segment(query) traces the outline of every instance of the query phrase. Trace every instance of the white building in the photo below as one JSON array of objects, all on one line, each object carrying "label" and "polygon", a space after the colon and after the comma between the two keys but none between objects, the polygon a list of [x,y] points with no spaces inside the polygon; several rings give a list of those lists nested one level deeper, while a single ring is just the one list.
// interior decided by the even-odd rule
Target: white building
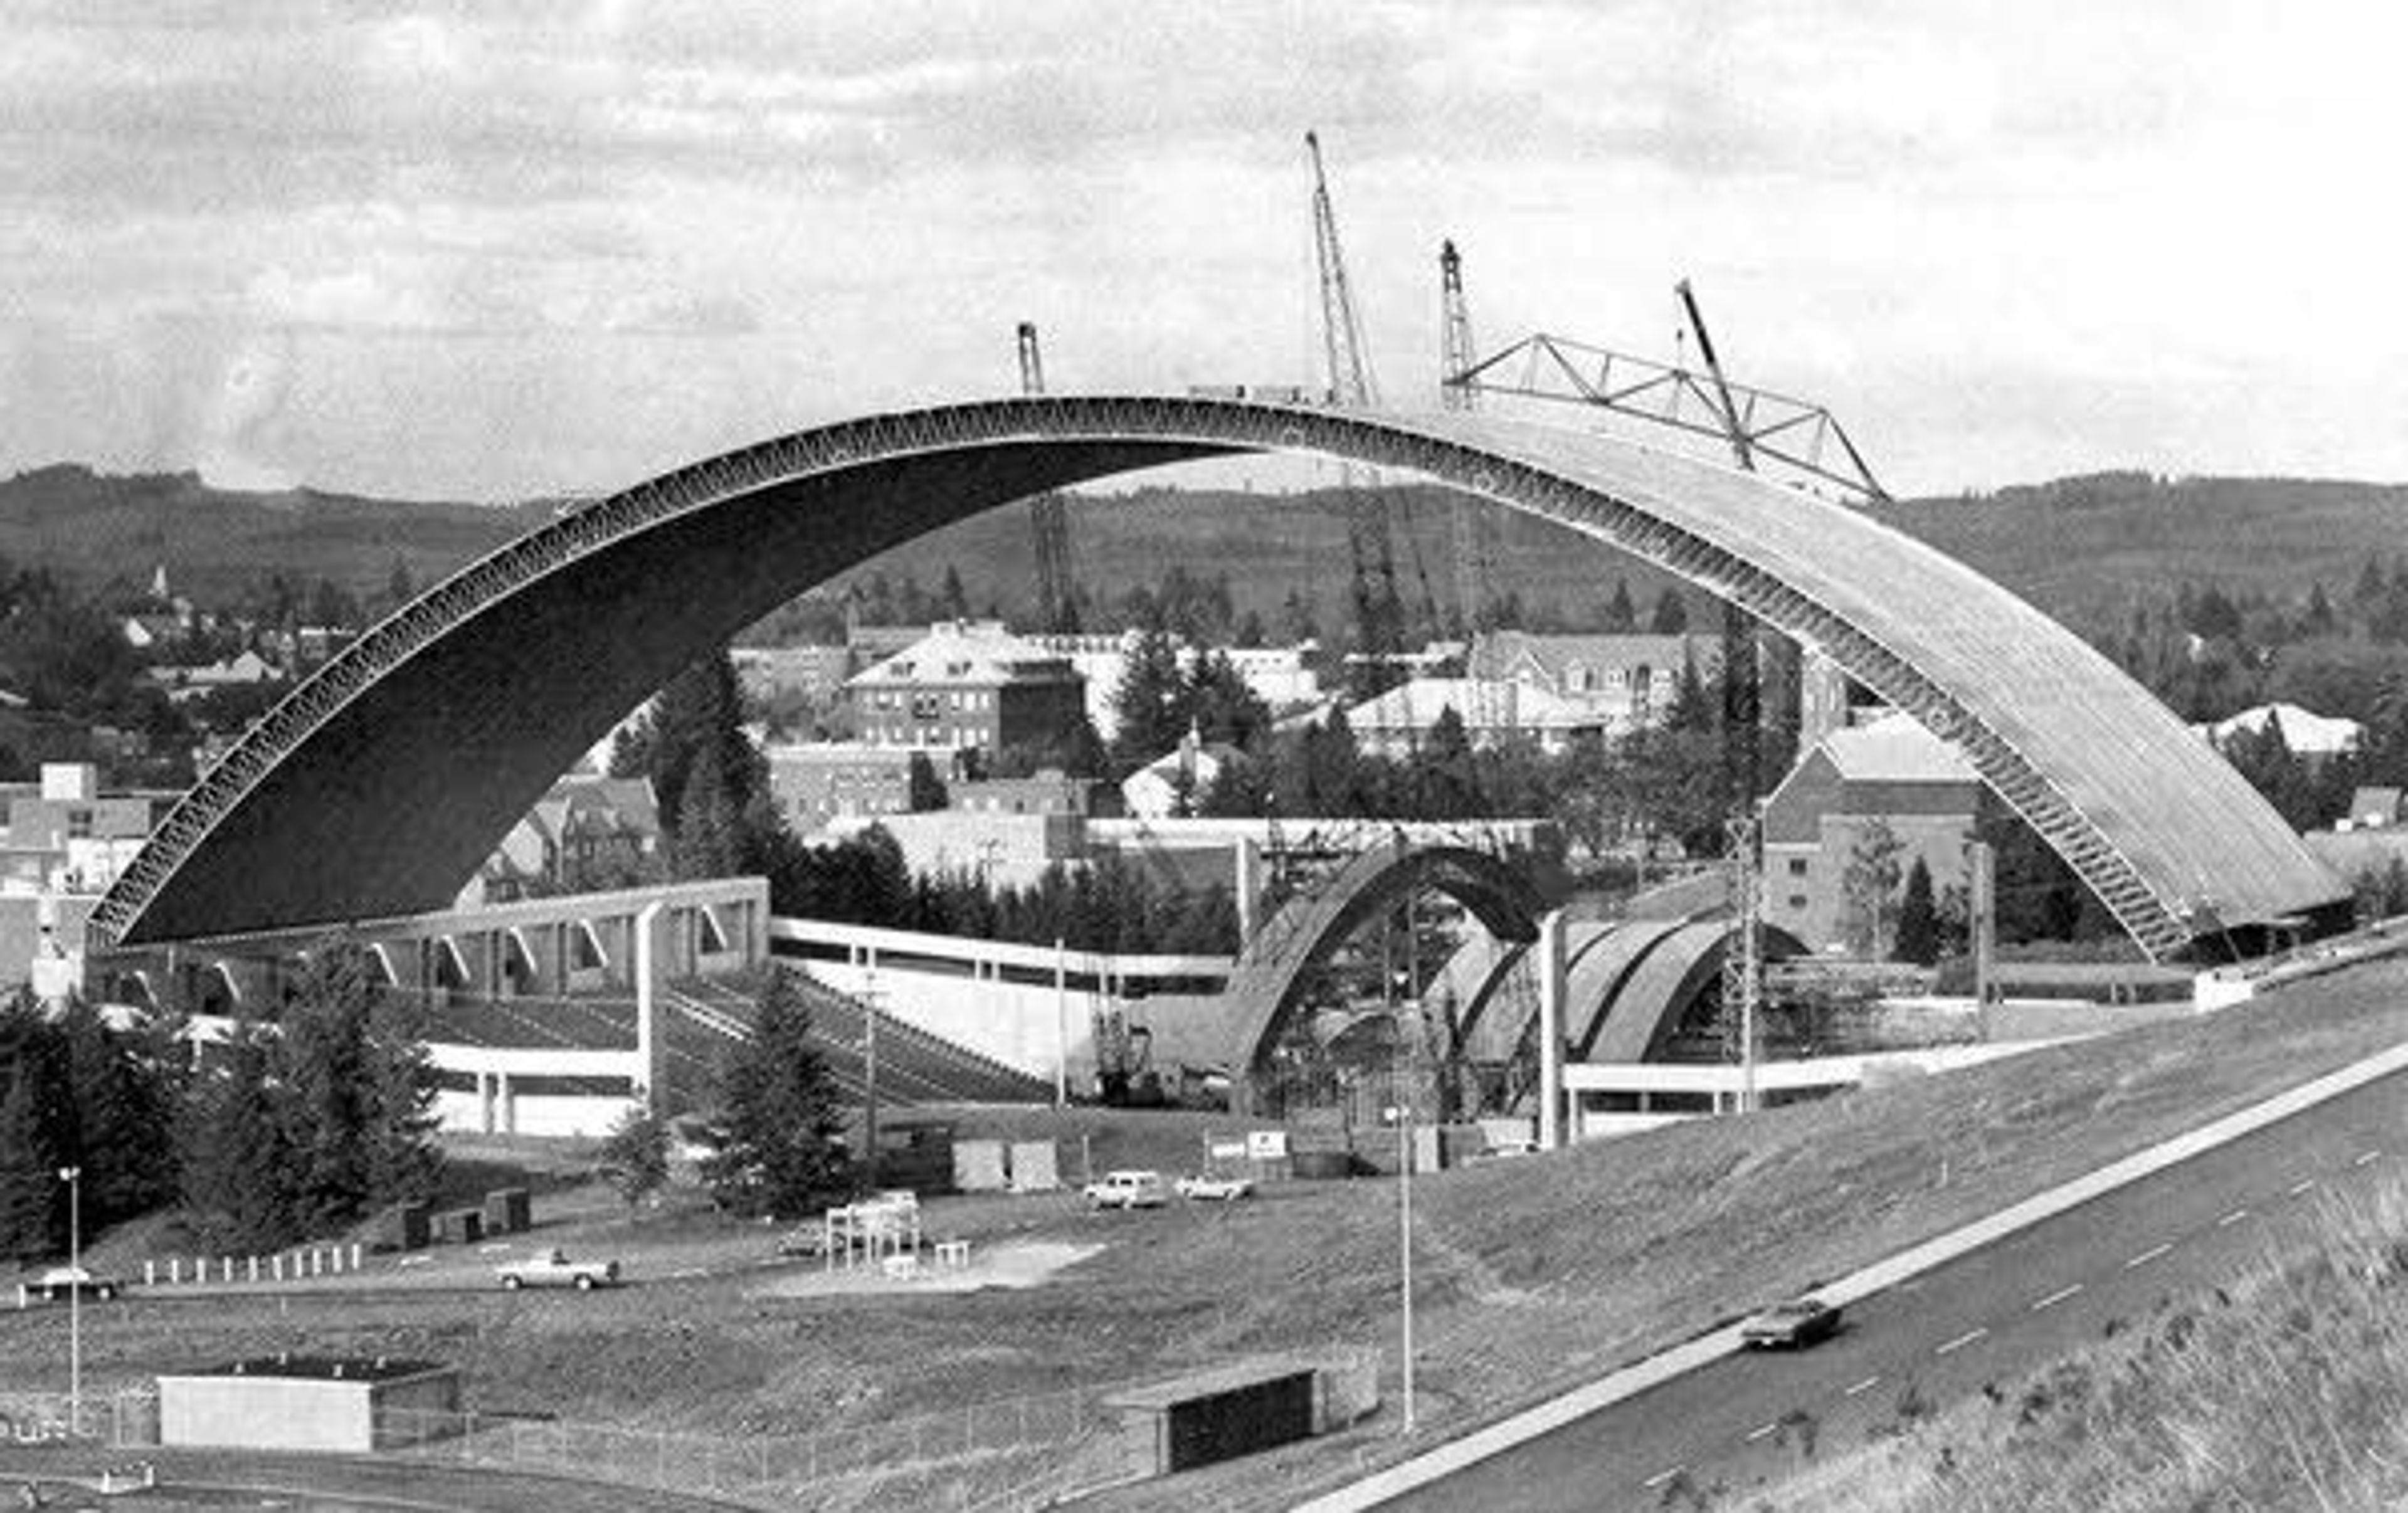
[{"label": "white building", "polygon": [[1422,678],[1412,680],[1347,710],[1347,721],[1359,748],[1366,753],[1402,759],[1425,746],[1443,711],[1452,707],[1465,726],[1471,746],[1485,750],[1512,736],[1532,741],[1550,755],[1566,750],[1584,735],[1607,735],[1613,728],[1605,710],[1563,698],[1544,688],[1498,678]]}]

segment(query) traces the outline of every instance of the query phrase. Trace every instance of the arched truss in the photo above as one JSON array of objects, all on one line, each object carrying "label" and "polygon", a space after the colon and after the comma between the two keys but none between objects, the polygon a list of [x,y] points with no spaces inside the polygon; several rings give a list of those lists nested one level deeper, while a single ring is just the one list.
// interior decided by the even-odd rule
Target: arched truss
[{"label": "arched truss", "polygon": [[1292,1020],[1308,968],[1321,962],[1362,925],[1399,899],[1427,890],[1443,893],[1459,902],[1498,940],[1526,943],[1536,938],[1539,900],[1526,872],[1484,851],[1459,846],[1413,847],[1395,842],[1369,848],[1353,858],[1320,889],[1292,900],[1249,941],[1223,992],[1233,1017],[1230,1065],[1241,1075],[1263,1066]]},{"label": "arched truss", "polygon": [[420,911],[447,903],[504,832],[589,743],[692,659],[800,590],[924,532],[1042,491],[1164,464],[1243,451],[1303,451],[1420,474],[1610,543],[1727,599],[1809,647],[1959,747],[1991,787],[2051,843],[2153,957],[2178,955],[2197,936],[2331,907],[2345,892],[2253,791],[2160,706],[2075,637],[1970,569],[1864,516],[1726,467],[1603,436],[1457,413],[1414,417],[1198,398],[1065,396],[986,401],[856,420],[804,431],[702,462],[576,508],[456,574],[376,626],[270,712],[179,803],[92,917],[95,949]]}]

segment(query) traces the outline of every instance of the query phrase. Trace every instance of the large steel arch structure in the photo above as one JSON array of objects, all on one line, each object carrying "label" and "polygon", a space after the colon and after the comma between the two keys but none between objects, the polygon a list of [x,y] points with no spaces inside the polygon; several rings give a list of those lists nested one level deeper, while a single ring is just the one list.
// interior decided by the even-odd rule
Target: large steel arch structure
[{"label": "large steel arch structure", "polygon": [[180,801],[94,911],[95,949],[410,912],[446,904],[510,824],[582,749],[688,662],[802,589],[924,532],[1033,493],[1163,464],[1244,451],[1304,451],[1421,474],[1609,543],[1735,602],[1958,744],[1985,779],[2057,850],[2154,958],[2178,956],[2199,936],[2332,908],[2345,892],[2231,768],[2103,658],[1997,584],[1870,518],[1728,468],[1603,436],[1462,414],[1404,416],[1201,398],[1066,396],[990,400],[854,420],[793,434],[702,462],[578,507],[465,569],[380,622],[271,711]]}]

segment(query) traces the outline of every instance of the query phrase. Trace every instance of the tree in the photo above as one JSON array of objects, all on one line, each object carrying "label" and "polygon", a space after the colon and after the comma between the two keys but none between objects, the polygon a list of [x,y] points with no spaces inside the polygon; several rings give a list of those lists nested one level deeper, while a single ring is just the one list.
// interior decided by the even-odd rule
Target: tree
[{"label": "tree", "polygon": [[432,1141],[434,1079],[417,1021],[402,995],[383,992],[374,984],[366,950],[354,941],[337,938],[312,950],[305,976],[283,1008],[269,1065],[279,1086],[294,1163],[290,1196],[294,1222],[317,1234],[351,1223],[383,1203],[423,1196],[430,1189],[439,1158]]},{"label": "tree", "polygon": [[1626,579],[1617,578],[1612,594],[1609,598],[1602,616],[1602,629],[1610,633],[1626,633],[1637,629],[1637,611]]},{"label": "tree", "polygon": [[1140,632],[1130,648],[1120,685],[1111,697],[1117,723],[1112,753],[1119,764],[1131,771],[1173,748],[1186,732],[1186,680],[1180,667],[1176,647],[1167,631],[1153,629]]},{"label": "tree", "polygon": [[704,1178],[723,1203],[743,1212],[799,1215],[851,1192],[850,1162],[840,1137],[844,1123],[834,1081],[811,1037],[811,1013],[783,967],[772,964],[757,996],[752,1037],[732,1048],[722,1068],[719,1147],[705,1163]]},{"label": "tree", "polygon": [[259,1251],[278,1249],[306,1233],[295,1220],[293,1176],[295,1163],[284,1095],[270,1075],[271,1049],[256,1025],[241,1019],[195,1076],[194,1092],[185,1105],[179,1138],[181,1196],[188,1228],[209,1249]]},{"label": "tree", "polygon": [[910,755],[907,768],[908,807],[912,813],[943,810],[948,803],[947,788],[925,752],[914,750]]},{"label": "tree", "polygon": [[596,1156],[602,1169],[631,1212],[646,1198],[667,1184],[668,1177],[669,1131],[666,1122],[640,1105],[634,1105],[615,1122]]},{"label": "tree", "polygon": [[1417,819],[1443,821],[1476,817],[1483,809],[1475,759],[1463,716],[1450,704],[1440,709],[1413,769]]},{"label": "tree", "polygon": [[1687,632],[1688,619],[1685,605],[1678,591],[1668,586],[1660,592],[1652,610],[1649,628],[1652,633],[1661,635],[1679,635]]},{"label": "tree", "polygon": [[1894,959],[1927,966],[1937,964],[1941,944],[1941,921],[1930,872],[1923,857],[1917,854],[1907,873],[1903,895],[1899,908]]},{"label": "tree", "polygon": [[32,1072],[21,1063],[0,1086],[0,1257],[23,1263],[54,1253],[59,1236],[56,1164],[39,1112]]},{"label": "tree", "polygon": [[1897,893],[1903,875],[1899,858],[1906,847],[1885,820],[1875,818],[1864,821],[1853,845],[1842,877],[1842,926],[1850,951],[1870,961],[1887,958],[1898,916]]}]

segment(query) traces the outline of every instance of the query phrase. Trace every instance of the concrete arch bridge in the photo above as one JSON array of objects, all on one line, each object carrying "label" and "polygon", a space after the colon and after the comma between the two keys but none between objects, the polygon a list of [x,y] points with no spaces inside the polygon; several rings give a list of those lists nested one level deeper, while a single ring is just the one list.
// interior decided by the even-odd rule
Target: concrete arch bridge
[{"label": "concrete arch bridge", "polygon": [[94,949],[426,911],[447,905],[507,828],[587,746],[692,660],[796,592],[925,532],[1031,494],[1165,464],[1252,451],[1297,451],[1419,474],[1622,550],[1742,607],[1956,743],[1992,788],[2059,852],[2153,958],[2179,958],[2208,943],[2322,923],[2346,915],[2347,892],[2231,768],[2105,659],[1999,585],[1867,516],[1733,469],[1612,437],[1470,415],[1403,415],[1229,400],[1130,395],[996,399],[861,418],[772,438],[579,506],[452,577],[374,627],[280,703],[182,798],[101,903],[90,922]]}]

